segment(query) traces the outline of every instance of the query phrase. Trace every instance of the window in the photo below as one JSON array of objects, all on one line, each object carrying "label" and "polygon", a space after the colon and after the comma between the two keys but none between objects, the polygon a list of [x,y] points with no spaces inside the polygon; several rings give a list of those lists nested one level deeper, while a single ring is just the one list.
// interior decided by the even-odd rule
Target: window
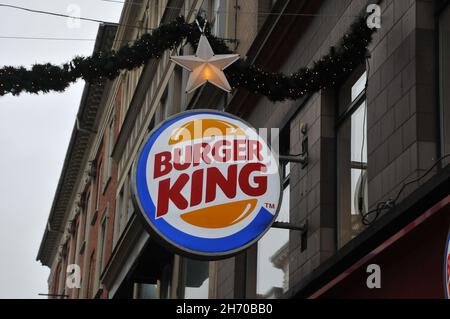
[{"label": "window", "polygon": [[[72,222],[74,223],[74,226],[73,241],[71,246],[73,246],[73,251],[72,262],[76,264],[80,265],[80,254],[79,254],[81,243],[83,239],[80,239],[80,234],[79,236],[80,228],[80,215],[78,214]],[[73,298],[78,298],[80,291],[80,289],[74,289],[72,293],[73,294]]]},{"label": "window", "polygon": [[86,232],[87,234],[86,227],[87,229],[89,214],[88,216],[89,211],[90,197],[90,193],[88,193],[82,195],[80,210],[80,218],[79,216],[80,224],[80,240],[81,246],[78,248],[82,251],[78,251],[76,252],[82,254],[83,252],[83,248],[82,250],[83,245],[87,240]]},{"label": "window", "polygon": [[67,257],[68,248],[67,241],[63,246],[61,251],[62,259],[61,264],[62,262],[61,277],[60,281],[61,287],[60,286],[61,291],[61,295],[65,295],[60,298],[65,298],[64,296],[68,295],[67,294],[67,288],[66,284],[67,274],[68,256]]},{"label": "window", "polygon": [[133,299],[159,299],[159,294],[158,283],[156,284],[135,283],[134,283],[134,286]]},{"label": "window", "polygon": [[98,243],[97,247],[98,247],[98,277],[99,279],[102,272],[105,265],[104,260],[105,251],[107,238],[108,216],[109,212],[109,202],[108,204],[103,215],[100,225],[99,232]]},{"label": "window", "polygon": [[87,298],[92,298],[94,294],[95,278],[95,273],[96,257],[96,253],[97,252],[93,251],[90,257],[89,264],[89,270],[87,288]]},{"label": "window", "polygon": [[166,264],[161,271],[161,273],[156,277],[149,276],[145,282],[133,282],[133,299],[170,299],[170,288],[172,272],[172,264]]},{"label": "window", "polygon": [[209,0],[207,9],[208,11],[209,20],[211,24],[211,33],[219,37],[225,37],[226,33],[226,1],[220,0]]},{"label": "window", "polygon": [[140,69],[133,69],[135,70],[124,71],[122,76],[121,85],[121,110],[120,114],[121,120],[121,125],[122,125],[131,102],[134,92],[136,86],[138,81]]},{"label": "window", "polygon": [[439,19],[439,75],[440,81],[439,88],[441,112],[441,125],[442,147],[442,154],[450,154],[450,92],[448,89],[450,86],[450,7],[448,4],[441,13]]},{"label": "window", "polygon": [[89,192],[86,196],[86,202],[85,200],[86,210],[84,228],[85,228],[84,233],[84,239],[86,243],[88,242],[89,234],[89,227],[92,215],[92,210],[91,212],[92,204],[92,199],[91,192]]},{"label": "window", "polygon": [[169,96],[171,100],[170,101],[169,105],[170,109],[167,113],[167,117],[177,113],[181,110],[181,92],[183,92],[182,84],[182,80],[183,72],[181,67],[177,65],[176,65],[174,69],[172,83]]},{"label": "window", "polygon": [[149,32],[148,27],[149,29],[149,4],[147,1],[146,7],[143,13],[142,19],[139,21],[140,27],[137,31],[138,31],[138,35],[137,37],[139,38],[144,34]]},{"label": "window", "polygon": [[155,27],[159,25],[161,17],[162,17],[163,4],[161,0],[155,0],[154,3],[154,10],[153,10],[155,14],[153,22]]},{"label": "window", "polygon": [[170,116],[170,109],[168,103],[168,86],[167,86],[162,95],[160,100],[161,116],[160,114],[161,122]]},{"label": "window", "polygon": [[125,119],[127,108],[126,92],[127,86],[127,77],[125,72],[121,74],[120,79],[119,87],[117,93],[118,96],[119,94],[119,98],[116,97],[116,101],[118,101],[119,105],[119,120],[120,128],[121,128]]},{"label": "window", "polygon": [[[257,286],[256,288],[257,298],[278,298],[289,289],[289,231],[285,229],[270,228],[267,232],[258,242],[257,251]],[[280,210],[276,221],[289,222],[290,218],[290,188],[289,184],[290,176],[290,163],[285,162],[280,164],[283,180],[283,195]],[[280,154],[285,154],[289,153],[290,137],[290,130],[286,129],[280,133]]]},{"label": "window", "polygon": [[130,190],[131,176],[131,170],[128,174],[126,181],[126,194],[127,204],[125,213],[126,221],[125,219],[125,224],[126,224],[133,214],[135,210],[133,202],[132,197]]},{"label": "window", "polygon": [[183,258],[184,288],[184,299],[205,299],[209,297],[209,262],[189,259],[187,258]]},{"label": "window", "polygon": [[78,242],[78,215],[73,221],[72,219],[73,226],[72,226],[74,231],[73,231],[71,248],[71,256],[70,258],[73,264],[77,262],[78,250],[77,252]]},{"label": "window", "polygon": [[[53,294],[58,295],[59,295],[60,282],[61,270],[61,263],[58,263],[58,265],[54,274],[54,279]],[[55,296],[55,298],[59,298],[57,297]]]},{"label": "window", "polygon": [[[289,289],[289,265],[288,261],[289,251],[289,230],[283,229],[271,228],[258,242],[257,269],[257,298],[278,298]],[[289,205],[290,193],[289,180],[290,164],[282,165],[284,179],[283,188],[283,195],[282,202],[277,221],[289,222]]]},{"label": "window", "polygon": [[337,143],[337,179],[338,201],[338,246],[341,247],[361,232],[364,228],[361,216],[367,212],[368,208],[367,171],[367,118],[365,95],[366,74],[365,72],[355,80],[351,78],[349,84],[344,85],[340,94],[340,114],[338,122]]},{"label": "window", "polygon": [[122,232],[121,225],[123,211],[124,199],[124,187],[122,187],[117,198],[116,203],[116,209],[114,225],[114,236],[113,245],[115,246]]},{"label": "window", "polygon": [[101,176],[102,170],[102,164],[103,164],[101,160],[100,160],[98,168],[98,171],[96,179],[97,184],[96,197],[96,203],[95,210],[98,211],[99,207],[99,203],[101,191],[101,179],[102,181],[100,174]]},{"label": "window", "polygon": [[172,270],[173,264],[166,264],[163,269],[162,271],[161,278],[158,282],[159,282],[159,298],[162,299],[170,299],[171,297],[171,288]]},{"label": "window", "polygon": [[106,134],[106,139],[107,141],[104,146],[104,157],[106,162],[105,163],[103,169],[103,177],[102,181],[103,185],[103,189],[107,184],[111,176],[112,162],[112,152],[114,144],[114,114],[108,126],[108,130]]},{"label": "window", "polygon": [[114,225],[114,245],[116,244],[127,224],[132,215],[134,214],[135,210],[131,195],[130,190],[131,170],[127,176],[122,186],[117,198],[116,207],[116,211]]}]

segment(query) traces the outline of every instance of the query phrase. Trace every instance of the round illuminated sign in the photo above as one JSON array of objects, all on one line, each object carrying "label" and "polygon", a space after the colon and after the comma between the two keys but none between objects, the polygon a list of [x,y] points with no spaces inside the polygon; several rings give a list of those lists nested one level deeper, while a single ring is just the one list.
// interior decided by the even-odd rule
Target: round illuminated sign
[{"label": "round illuminated sign", "polygon": [[445,256],[444,265],[444,281],[445,287],[444,287],[447,300],[448,299],[450,299],[450,230],[447,237],[447,239],[445,251],[444,258]]},{"label": "round illuminated sign", "polygon": [[156,127],[143,142],[133,168],[133,192],[135,200],[150,232],[179,253],[205,259],[217,259],[232,255],[252,245],[266,232],[276,218],[281,202],[281,185],[278,165],[274,155],[267,144],[249,124],[230,114],[208,110],[199,110],[177,114]]}]

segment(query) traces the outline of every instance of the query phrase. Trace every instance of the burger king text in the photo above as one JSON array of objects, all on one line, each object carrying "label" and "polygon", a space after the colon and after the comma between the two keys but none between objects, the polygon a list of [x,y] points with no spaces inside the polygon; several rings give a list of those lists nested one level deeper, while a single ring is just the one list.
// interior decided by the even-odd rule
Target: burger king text
[{"label": "burger king text", "polygon": [[[267,168],[263,162],[262,145],[259,140],[239,139],[230,140],[220,139],[212,143],[202,142],[176,147],[171,151],[165,151],[155,154],[153,177],[158,183],[158,204],[155,217],[161,217],[168,213],[169,201],[173,202],[178,209],[183,210],[204,203],[215,202],[218,186],[228,199],[235,199],[238,189],[248,196],[262,196],[267,190],[267,175],[251,176],[256,172],[266,173]],[[214,163],[229,163],[233,163],[227,166],[225,175],[216,165],[208,165]],[[174,171],[182,172],[196,166],[201,166],[189,173],[170,174]],[[190,197],[183,196],[182,191],[188,184]],[[205,194],[203,199],[203,186],[205,190]]]}]

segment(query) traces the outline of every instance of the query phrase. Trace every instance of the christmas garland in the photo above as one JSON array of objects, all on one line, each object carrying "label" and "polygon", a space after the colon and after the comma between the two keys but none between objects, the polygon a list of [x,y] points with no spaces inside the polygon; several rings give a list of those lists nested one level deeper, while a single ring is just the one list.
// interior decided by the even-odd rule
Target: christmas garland
[{"label": "christmas garland", "polygon": [[[51,64],[35,64],[31,68],[7,66],[0,68],[0,96],[10,93],[17,96],[22,92],[36,93],[54,91],[62,92],[72,83],[81,78],[89,82],[106,78],[111,80],[118,76],[122,70],[131,70],[145,64],[149,59],[154,58],[158,59],[166,50],[178,47],[184,39],[193,47],[197,46],[200,35],[200,31],[196,23],[186,23],[183,17],[179,17],[175,21],[162,25],[153,31],[142,36],[131,45],[122,46],[118,51],[99,51],[88,57],[76,57],[69,62],[60,66]],[[244,88],[256,94],[263,95],[273,101],[281,101],[287,99],[295,100],[305,95],[340,83],[359,65],[365,61],[367,48],[371,40],[374,30],[367,27],[365,17],[360,17],[352,24],[348,33],[344,35],[337,47],[331,47],[329,53],[313,63],[312,67],[305,67],[288,76],[281,73],[267,72],[248,63],[245,59],[241,59],[226,69],[225,73],[230,83],[233,88]],[[211,35],[207,27],[206,33],[214,52],[218,54],[226,54],[231,53],[224,40]]]}]

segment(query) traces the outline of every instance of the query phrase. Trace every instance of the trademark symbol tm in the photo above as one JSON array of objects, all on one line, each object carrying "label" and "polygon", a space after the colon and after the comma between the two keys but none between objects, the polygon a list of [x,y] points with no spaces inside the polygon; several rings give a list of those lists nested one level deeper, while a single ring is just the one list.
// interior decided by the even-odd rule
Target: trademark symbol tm
[{"label": "trademark symbol tm", "polygon": [[265,207],[270,209],[274,209],[275,208],[275,204],[273,203],[265,203]]}]

